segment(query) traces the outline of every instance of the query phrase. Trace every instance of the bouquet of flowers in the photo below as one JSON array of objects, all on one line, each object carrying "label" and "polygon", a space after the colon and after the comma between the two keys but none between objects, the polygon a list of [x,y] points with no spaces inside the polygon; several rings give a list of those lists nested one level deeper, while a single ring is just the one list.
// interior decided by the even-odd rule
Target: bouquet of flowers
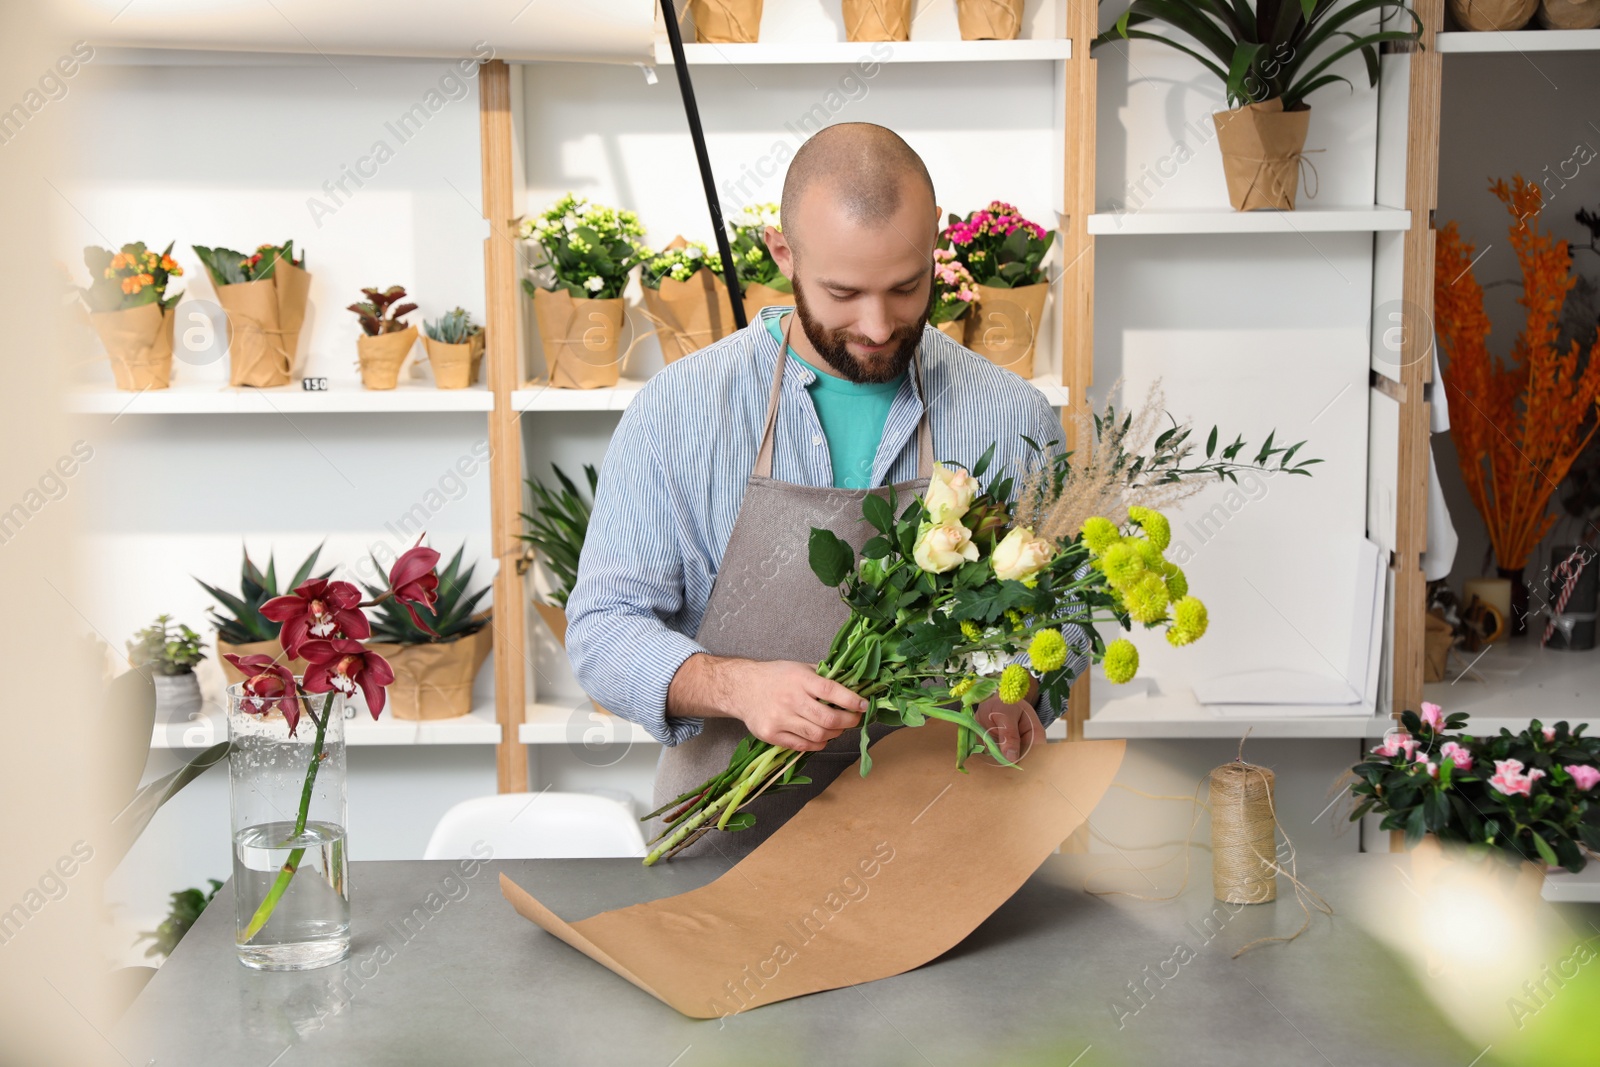
[{"label": "bouquet of flowers", "polygon": [[995,288],[1017,288],[1047,282],[1041,263],[1053,242],[1054,234],[1023,217],[1013,205],[996,200],[982,210],[971,213],[964,219],[951,213],[939,242],[940,247],[952,250],[967,267],[979,284]]},{"label": "bouquet of flowers", "polygon": [[[1088,654],[1115,684],[1128,681],[1138,672],[1138,648],[1125,637],[1106,644],[1092,624],[1112,621],[1125,630],[1161,628],[1172,646],[1189,645],[1203,636],[1209,623],[1204,603],[1189,593],[1186,575],[1162,554],[1170,542],[1170,525],[1162,513],[1136,503],[1076,521],[1074,508],[1087,500],[1107,500],[1100,468],[1109,469],[1122,488],[1117,498],[1184,479],[1214,479],[1279,458],[1277,470],[1308,475],[1309,460],[1289,467],[1286,456],[1301,447],[1273,448],[1270,437],[1252,464],[1233,463],[1242,440],[1213,461],[1217,431],[1212,430],[1205,463],[1186,466],[1188,429],[1174,425],[1146,455],[1129,455],[1122,446],[1135,422],[1108,409],[1095,423],[1101,433],[1100,450],[1074,466],[1072,452],[1055,453],[1028,474],[1014,497],[1009,475],[978,487],[995,451],[992,445],[969,471],[937,463],[928,490],[899,509],[892,485],[886,497],[870,495],[863,500],[863,518],[878,532],[862,546],[861,556],[830,531],[812,528],[808,562],[820,581],[836,587],[851,610],[816,672],[854,690],[869,702],[860,724],[861,775],[871,771],[868,729],[873,723],[917,727],[933,717],[958,724],[956,766],[981,749],[1011,766],[975,715],[979,704],[995,694],[1008,704],[1025,699],[1035,678],[1044,697],[1064,702],[1075,678],[1071,656]],[[755,816],[739,809],[767,789],[809,782],[802,774],[807,754],[747,737],[738,744],[727,769],[643,818],[663,817],[665,828],[653,841],[646,865],[673,854],[711,828],[739,831],[755,824]],[[1068,620],[1081,625],[1090,647],[1070,647],[1061,627]]]},{"label": "bouquet of flowers", "polygon": [[[934,300],[929,319],[930,324],[943,330],[960,342],[965,325],[965,317],[978,295],[974,280],[970,272],[958,259],[954,249],[936,248],[933,254],[934,264]],[[953,330],[945,328],[955,323]]]},{"label": "bouquet of flowers", "polygon": [[[386,686],[395,680],[394,671],[383,657],[360,644],[373,632],[364,610],[391,601],[403,605],[418,627],[429,629],[416,612],[416,605],[432,610],[440,583],[436,568],[440,553],[419,544],[399,556],[389,573],[387,590],[364,602],[359,589],[349,582],[319,578],[308,579],[290,594],[269,600],[260,608],[262,615],[280,625],[279,639],[287,656],[303,658],[308,665],[301,679],[269,655],[224,655],[243,674],[241,706],[254,715],[280,711],[292,737],[304,716],[317,730],[293,831],[296,838],[305,831],[314,785],[323,755],[323,741],[334,706],[334,692],[352,697],[359,687],[375,720],[386,707]],[[239,934],[239,944],[248,943],[266,924],[290,884],[303,857],[304,847],[292,851],[248,924]],[[311,697],[326,693],[319,706]]]},{"label": "bouquet of flowers", "polygon": [[524,289],[531,298],[537,289],[566,292],[575,298],[602,299],[621,298],[632,269],[650,255],[638,239],[645,233],[635,213],[600,205],[568,193],[540,215],[519,222],[518,236],[535,244],[541,256],[534,269],[550,271],[548,284],[537,284],[531,277],[523,280]]},{"label": "bouquet of flowers", "polygon": [[117,388],[132,391],[169,387],[173,349],[174,308],[182,293],[166,293],[171,278],[183,275],[183,270],[171,256],[172,243],[159,254],[146,248],[142,241],[124,245],[119,252],[94,246],[84,248],[84,261],[90,273],[91,284],[78,292],[110,359]]},{"label": "bouquet of flowers", "polygon": [[1362,799],[1349,816],[1352,822],[1375,810],[1383,814],[1381,829],[1403,831],[1409,844],[1430,833],[1442,840],[1485,848],[1577,872],[1587,865],[1586,851],[1600,851],[1600,739],[1584,735],[1586,724],[1546,726],[1536,719],[1516,735],[1503,727],[1497,736],[1481,738],[1458,732],[1469,718],[1464,712],[1445,714],[1438,704],[1423,702],[1421,714],[1406,709],[1400,727],[1389,732],[1368,759],[1352,768],[1351,794]]}]

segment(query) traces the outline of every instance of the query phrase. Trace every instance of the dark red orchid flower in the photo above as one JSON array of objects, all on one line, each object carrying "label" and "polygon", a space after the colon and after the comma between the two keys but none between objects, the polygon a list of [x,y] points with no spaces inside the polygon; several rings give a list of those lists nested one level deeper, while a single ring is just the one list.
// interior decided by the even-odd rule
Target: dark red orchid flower
[{"label": "dark red orchid flower", "polygon": [[232,653],[224,653],[225,658],[247,676],[241,684],[241,707],[250,713],[264,715],[276,708],[280,708],[292,737],[296,728],[300,711],[294,676],[287,666],[266,655],[256,654],[242,656]]},{"label": "dark red orchid flower", "polygon": [[358,607],[361,601],[360,591],[351,583],[318,578],[306,581],[290,595],[276,597],[266,602],[259,610],[266,619],[281,623],[280,640],[288,657],[300,656],[300,649],[308,640],[341,637],[359,640],[371,637],[370,624]]},{"label": "dark red orchid flower", "polygon": [[412,604],[420,604],[432,611],[436,600],[439,579],[435,569],[441,554],[434,550],[423,546],[419,544],[402,554],[391,570],[389,577],[390,589],[395,600],[405,606],[415,624],[427,634],[438,636],[418,615]]},{"label": "dark red orchid flower", "polygon": [[395,680],[394,670],[381,655],[367,649],[357,641],[345,639],[307,641],[299,652],[308,663],[302,685],[309,694],[336,691],[346,696],[353,696],[358,686],[363,694],[374,719],[378,718],[386,703],[386,686]]}]

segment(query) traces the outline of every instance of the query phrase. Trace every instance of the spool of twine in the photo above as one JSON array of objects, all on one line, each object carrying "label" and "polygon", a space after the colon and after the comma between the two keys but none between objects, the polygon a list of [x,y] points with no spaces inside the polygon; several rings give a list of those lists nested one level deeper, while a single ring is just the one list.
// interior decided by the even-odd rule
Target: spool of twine
[{"label": "spool of twine", "polygon": [[1270,769],[1238,761],[1215,768],[1209,776],[1213,859],[1214,898],[1223,902],[1252,904],[1270,902],[1277,898],[1276,821],[1273,811],[1274,774]]}]

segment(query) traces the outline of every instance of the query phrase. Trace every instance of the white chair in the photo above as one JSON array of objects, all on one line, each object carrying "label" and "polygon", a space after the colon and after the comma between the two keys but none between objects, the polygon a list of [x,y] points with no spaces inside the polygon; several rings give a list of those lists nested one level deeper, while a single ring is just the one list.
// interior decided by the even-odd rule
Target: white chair
[{"label": "white chair", "polygon": [[614,857],[643,857],[646,853],[641,826],[629,810],[615,800],[593,794],[548,792],[501,794],[464,801],[447,811],[434,830],[423,855],[425,859],[483,858],[483,845],[490,847],[494,859]]}]

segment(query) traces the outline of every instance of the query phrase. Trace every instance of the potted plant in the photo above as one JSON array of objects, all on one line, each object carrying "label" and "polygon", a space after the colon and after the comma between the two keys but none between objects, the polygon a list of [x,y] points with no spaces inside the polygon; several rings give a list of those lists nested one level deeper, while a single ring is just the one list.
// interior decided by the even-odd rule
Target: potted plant
[{"label": "potted plant", "polygon": [[149,669],[155,686],[158,720],[163,722],[186,721],[201,709],[202,699],[194,667],[205,658],[201,636],[184,624],[173,624],[171,616],[163,614],[156,617],[152,625],[136,632],[126,644],[129,665],[136,669]]},{"label": "potted plant", "polygon": [[1022,0],[956,0],[959,29],[964,40],[977,40],[984,39],[1007,40],[1016,39],[1019,34],[1024,5]]},{"label": "potted plant", "polygon": [[423,604],[381,599],[381,591],[368,586],[368,593],[376,598],[371,636],[365,647],[383,657],[393,669],[394,680],[389,686],[394,718],[402,720],[433,720],[458,717],[471,712],[473,681],[492,648],[491,610],[474,613],[479,601],[491,591],[488,586],[469,593],[476,565],[461,570],[464,545],[437,576],[432,602]]},{"label": "potted plant", "polygon": [[[1304,98],[1325,85],[1349,80],[1326,71],[1344,56],[1359,51],[1364,58],[1370,87],[1378,85],[1380,44],[1390,41],[1415,41],[1421,34],[1421,21],[1403,0],[1308,0],[1302,3],[1259,0],[1252,7],[1241,1],[1233,6],[1198,0],[1135,0],[1113,25],[1093,41],[1090,48],[1111,40],[1141,38],[1160,42],[1196,58],[1223,83],[1231,110],[1213,113],[1231,203],[1236,210],[1293,209],[1311,111]],[[1409,17],[1414,29],[1387,29],[1362,35],[1343,27],[1376,11],[1384,22],[1392,12]],[[1164,23],[1196,42],[1212,58],[1165,34],[1132,29],[1146,22]]]},{"label": "potted plant", "polygon": [[669,363],[725,337],[734,330],[731,304],[722,275],[723,267],[720,255],[699,242],[687,242],[680,236],[644,263],[640,274],[646,315],[657,327],[656,334],[661,346],[664,362]]},{"label": "potted plant", "polygon": [[377,390],[390,390],[396,388],[400,370],[413,346],[417,336],[416,328],[402,321],[401,316],[417,309],[416,303],[398,303],[406,297],[406,290],[401,286],[391,286],[386,289],[366,288],[360,290],[368,299],[348,306],[349,310],[357,315],[363,334],[357,338],[361,379],[365,388]]},{"label": "potted plant", "polygon": [[182,292],[167,294],[170,277],[182,276],[183,270],[171,256],[172,243],[159,254],[147,249],[142,241],[124,245],[119,252],[92,246],[84,248],[84,261],[90,273],[91,285],[78,290],[91,322],[110,359],[117,389],[137,391],[169,388],[173,350],[174,307]]},{"label": "potted plant", "polygon": [[[200,580],[195,579],[227,612],[212,609],[211,621],[216,630],[216,649],[221,669],[229,685],[241,683],[245,677],[227,657],[230,653],[241,656],[263,655],[288,667],[292,673],[302,674],[306,666],[303,660],[286,656],[279,640],[279,624],[263,614],[262,609],[269,601],[280,596],[273,554],[264,573],[255,566],[245,550],[243,554],[238,593],[233,594]],[[287,588],[294,590],[310,579],[321,550],[320,544],[296,570]],[[325,579],[333,572],[331,568],[313,577]]]},{"label": "potted plant", "polygon": [[153,942],[144,953],[145,958],[168,957],[214,898],[223,883],[216,879],[206,879],[212,888],[207,893],[197,888],[190,888],[170,894],[171,903],[167,917],[158,925],[156,930],[142,932],[139,936],[139,941],[148,940]]},{"label": "potted plant", "polygon": [[754,321],[762,308],[769,306],[793,306],[795,302],[791,283],[780,271],[765,242],[765,231],[768,226],[781,232],[780,209],[776,202],[751,206],[730,220],[730,250],[734,260],[747,322]]},{"label": "potted plant", "polygon": [[536,218],[518,220],[518,236],[532,243],[539,256],[534,277],[523,278],[523,288],[533,300],[550,386],[566,388],[596,388],[616,385],[620,375],[619,350],[624,318],[623,293],[633,268],[649,254],[637,239],[644,233],[635,213],[595,204],[569,193]]},{"label": "potted plant", "polygon": [[423,341],[427,358],[432,368],[436,387],[443,389],[467,388],[476,382],[484,350],[485,335],[482,327],[474,323],[469,312],[458,306],[434,321],[425,321]]},{"label": "potted plant", "polygon": [[748,43],[757,41],[764,0],[688,0],[687,10],[693,14],[697,41],[705,43]]},{"label": "potted plant", "polygon": [[957,258],[954,250],[947,248],[936,248],[933,253],[934,265],[934,302],[930,313],[929,322],[959,344],[964,343],[968,313],[978,296],[976,286],[971,274]]},{"label": "potted plant", "polygon": [[967,314],[966,345],[979,354],[1025,378],[1033,378],[1034,349],[1050,287],[1042,262],[1053,243],[1054,233],[1024,218],[1011,204],[993,200],[985,209],[968,214],[965,220],[951,213],[938,245],[953,252],[971,274],[977,294],[977,313]]},{"label": "potted plant", "polygon": [[847,40],[852,42],[891,41],[906,41],[910,39],[910,27],[912,16],[911,0],[842,0],[842,13]]},{"label": "potted plant", "polygon": [[305,319],[311,276],[304,270],[305,254],[295,259],[292,240],[280,245],[261,245],[252,256],[221,247],[192,246],[206,268],[229,323],[230,384],[234,386],[269,387],[287,385],[294,376],[299,337]]}]

